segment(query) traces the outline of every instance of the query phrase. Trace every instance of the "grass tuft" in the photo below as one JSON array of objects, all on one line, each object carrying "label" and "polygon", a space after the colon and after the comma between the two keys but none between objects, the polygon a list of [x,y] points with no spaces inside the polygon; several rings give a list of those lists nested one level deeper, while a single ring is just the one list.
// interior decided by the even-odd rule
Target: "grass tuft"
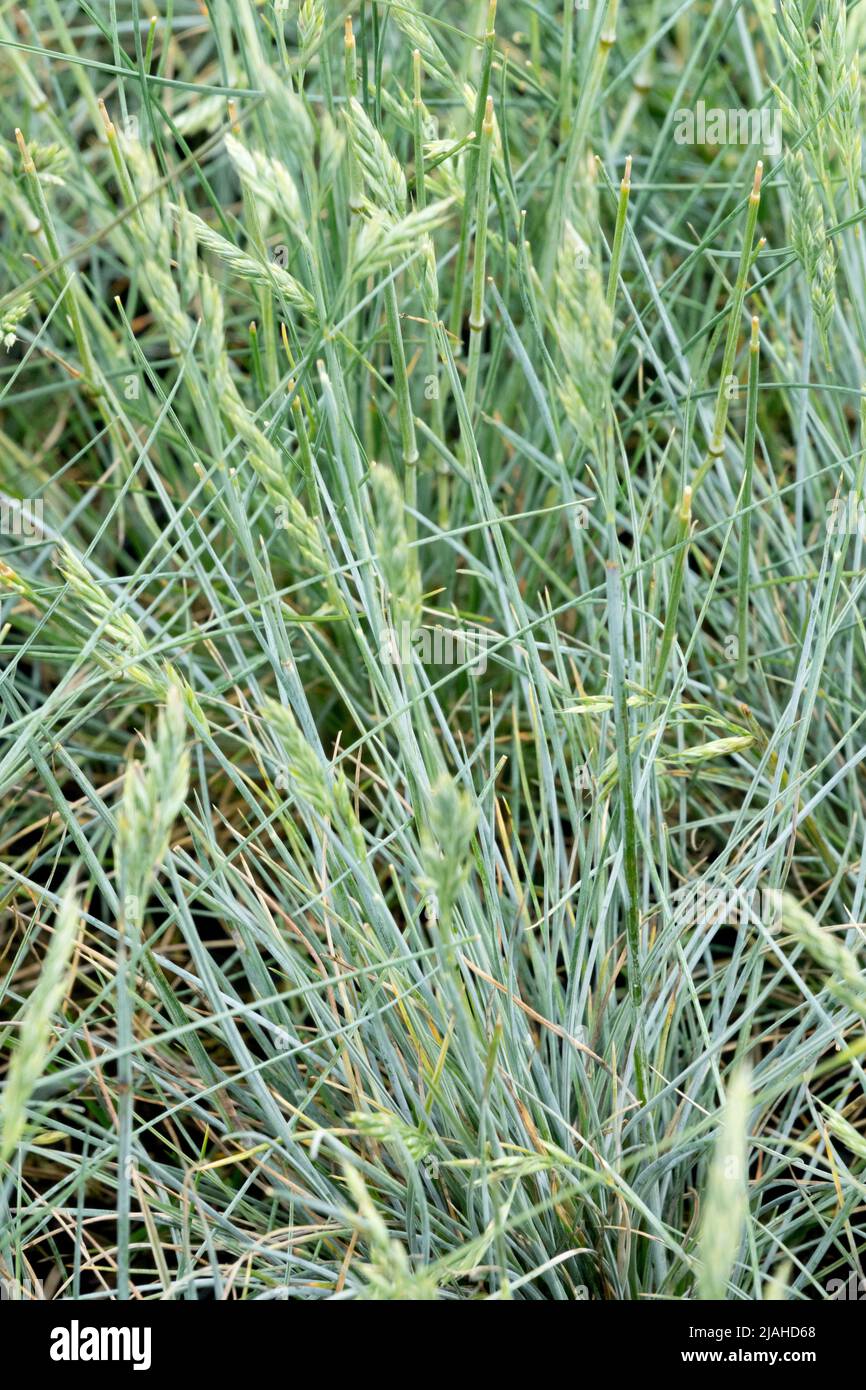
[{"label": "grass tuft", "polygon": [[866,567],[866,274],[860,104],[866,9],[836,0],[759,4],[360,3],[110,4],[35,2],[0,12],[0,340],[0,1080],[0,1281],[56,1300],[811,1300],[828,1298],[863,1262],[866,843]]}]

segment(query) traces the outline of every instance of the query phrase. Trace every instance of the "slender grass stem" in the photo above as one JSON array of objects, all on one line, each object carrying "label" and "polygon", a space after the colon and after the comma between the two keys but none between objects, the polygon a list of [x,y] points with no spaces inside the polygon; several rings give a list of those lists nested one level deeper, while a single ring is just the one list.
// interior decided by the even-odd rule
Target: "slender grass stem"
[{"label": "slender grass stem", "polygon": [[608,562],[606,568],[607,596],[611,659],[611,681],[613,696],[617,768],[623,855],[623,893],[628,960],[628,982],[634,1017],[634,1057],[637,1092],[642,1103],[647,1101],[647,1073],[644,1034],[644,1004],[642,978],[637,839],[633,790],[632,759],[625,671],[625,643],[621,573],[618,563]]},{"label": "slender grass stem", "polygon": [[664,681],[671,650],[675,639],[687,557],[691,525],[692,487],[687,485],[683,491],[680,507],[677,516],[677,525],[674,557],[665,619],[653,682],[653,693],[658,695]]},{"label": "slender grass stem", "polygon": [[[385,294],[388,330],[402,448],[402,457],[404,469],[404,482],[407,506],[413,511],[417,508],[417,467],[419,456],[416,439],[414,416],[403,341],[395,282],[391,278],[386,287]],[[414,525],[414,519],[410,517],[410,526]]]},{"label": "slender grass stem", "polygon": [[481,131],[487,105],[495,39],[496,0],[489,0],[486,31],[482,51],[481,68],[474,113],[474,139],[467,156],[460,234],[455,262],[453,295],[449,322],[450,330],[456,342],[461,342],[466,274],[473,216],[477,205],[476,191],[480,154]]},{"label": "slender grass stem", "polygon": [[759,206],[763,166],[762,160],[757,162],[752,189],[748,199],[746,225],[737,274],[731,301],[720,377],[707,456],[693,481],[693,489],[697,491],[713,464],[723,453],[730,398],[729,384],[733,369],[740,330],[740,322],[753,255],[753,244]]},{"label": "slender grass stem", "polygon": [[[417,208],[423,209],[427,206],[426,183],[426,164],[424,150],[424,106],[422,96],[422,55],[417,47],[413,52],[413,140],[415,173],[414,188]],[[436,326],[428,317],[424,325],[426,381],[425,399],[431,399],[434,431],[438,439],[444,439],[445,429],[443,401],[439,378],[439,362],[436,344]],[[449,478],[447,466],[438,456],[434,464],[437,482],[437,516],[440,527],[444,530],[449,529]]]},{"label": "slender grass stem", "polygon": [[632,156],[627,156],[624,173],[620,188],[613,244],[612,248],[606,299],[609,310],[614,310],[623,251],[631,180]]},{"label": "slender grass stem", "polygon": [[[50,210],[32,158],[20,130],[16,129],[15,134],[21,156],[23,170],[42,234],[52,261],[61,261],[61,252]],[[82,367],[83,381],[86,389],[93,393],[97,390],[96,370],[93,353],[79,304],[76,290],[74,272],[67,277],[64,292],[64,299],[71,323]]]},{"label": "slender grass stem", "polygon": [[481,132],[480,160],[478,173],[472,296],[469,322],[470,338],[466,396],[468,408],[472,413],[476,398],[482,339],[485,331],[485,305],[484,290],[485,286],[488,209],[494,124],[493,99],[488,97]]},{"label": "slender grass stem", "polygon": [[743,685],[748,677],[749,645],[749,582],[751,558],[752,512],[752,490],[754,469],[760,353],[759,320],[753,315],[751,328],[746,427],[744,442],[744,472],[739,505],[742,511],[738,572],[737,610],[738,614],[738,648],[736,678]]}]

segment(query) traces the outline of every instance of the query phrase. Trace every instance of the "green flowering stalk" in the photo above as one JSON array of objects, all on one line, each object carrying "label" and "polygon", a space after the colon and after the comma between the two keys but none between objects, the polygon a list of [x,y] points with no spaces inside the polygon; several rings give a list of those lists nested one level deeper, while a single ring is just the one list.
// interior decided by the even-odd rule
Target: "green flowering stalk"
[{"label": "green flowering stalk", "polygon": [[411,637],[420,625],[422,591],[417,549],[411,545],[406,522],[406,509],[400,487],[392,471],[384,465],[375,465],[371,472],[371,483],[375,500],[376,523],[375,535],[377,559],[383,578],[395,628],[402,633],[405,623]]},{"label": "green flowering stalk", "polygon": [[304,228],[304,213],[298,189],[287,168],[281,161],[246,147],[239,139],[230,134],[225,137],[226,151],[242,182],[254,198],[262,201],[289,224],[294,234],[306,240]]},{"label": "green flowering stalk", "polygon": [[432,895],[434,914],[444,934],[449,935],[454,906],[471,870],[471,847],[478,820],[478,808],[473,798],[459,788],[448,774],[443,774],[431,787],[420,838],[424,885]]},{"label": "green flowering stalk", "polygon": [[418,1162],[433,1152],[435,1143],[427,1132],[405,1121],[393,1111],[378,1111],[350,1112],[347,1118],[350,1124],[353,1124],[359,1133],[380,1143],[388,1143],[405,1149],[413,1161]]},{"label": "green flowering stalk", "polygon": [[183,306],[175,279],[171,272],[173,257],[171,226],[167,203],[153,158],[140,140],[133,138],[120,139],[103,106],[103,117],[110,148],[121,188],[128,205],[136,209],[127,224],[139,262],[139,268],[149,301],[164,326],[172,353],[180,354],[188,350],[193,339],[195,325]]},{"label": "green flowering stalk", "polygon": [[405,214],[407,203],[407,185],[403,167],[370,119],[359,101],[353,97],[349,101],[346,119],[351,129],[353,149],[362,173],[378,207],[382,207],[396,219]]},{"label": "green flowering stalk", "polygon": [[[207,722],[194,691],[185,678],[170,662],[159,663],[151,653],[143,631],[133,617],[124,609],[119,609],[104,588],[96,582],[83,562],[67,543],[63,542],[56,549],[55,562],[76,601],[81,605],[89,621],[99,629],[98,645],[93,656],[113,677],[135,682],[157,699],[167,699],[171,690],[177,690],[184,704],[201,729],[207,729]],[[0,570],[0,581],[4,578],[23,595],[35,599],[33,590],[16,574],[14,583],[2,573],[3,566]]]},{"label": "green flowering stalk", "polygon": [[133,1039],[131,985],[142,944],[141,937],[145,907],[155,878],[168,850],[172,829],[186,799],[189,780],[189,756],[186,745],[186,718],[183,697],[177,686],[169,686],[164,709],[159,713],[155,738],[144,737],[144,761],[131,759],[127,764],[114,844],[114,856],[121,907],[117,946],[118,1104],[118,1165],[120,1176],[117,1198],[118,1269],[116,1294],[121,1300],[129,1297],[130,1191],[133,1166],[132,1159],[133,1073],[132,1054]]},{"label": "green flowering stalk", "polygon": [[312,59],[322,40],[325,22],[325,9],[324,0],[302,0],[298,16],[298,34],[302,73],[308,68]]},{"label": "green flowering stalk", "polygon": [[820,925],[810,913],[789,893],[784,892],[779,895],[782,929],[790,932],[795,940],[828,976],[827,987],[852,1009],[866,1020],[866,975],[851,950],[833,933]]},{"label": "green flowering stalk", "polygon": [[[406,178],[401,165],[356,98],[350,97],[346,119],[349,126],[353,154],[362,175],[373,195],[374,206],[356,239],[356,268],[362,264],[367,274],[374,263],[374,251],[379,246],[375,262],[387,268],[391,259],[400,253],[391,234],[395,226],[405,229],[407,198]],[[419,457],[395,280],[389,276],[384,292],[393,375],[402,448],[407,504],[414,509],[417,505],[417,465]],[[429,208],[416,213],[415,237],[424,233],[435,223],[435,213]]]},{"label": "green flowering stalk", "polygon": [[425,309],[429,314],[438,302],[438,286],[434,298],[429,263],[430,233],[445,221],[452,204],[452,198],[443,198],[411,212],[398,219],[380,209],[365,207],[364,219],[358,230],[355,259],[353,270],[356,276],[365,276],[388,268],[391,263],[421,252],[423,292],[425,296]]},{"label": "green flowering stalk", "polygon": [[36,984],[25,1005],[19,1028],[17,1045],[6,1076],[0,1108],[0,1162],[7,1164],[25,1132],[28,1104],[34,1088],[42,1075],[49,1051],[52,1022],[66,992],[70,977],[70,965],[78,933],[81,912],[73,873],[68,879],[62,892],[53,933]]},{"label": "green flowering stalk", "polygon": [[194,234],[199,245],[212,253],[240,278],[257,287],[268,287],[277,299],[283,299],[286,303],[306,316],[313,316],[315,307],[313,298],[307,289],[293,276],[276,262],[266,263],[243,251],[212,228],[199,216],[188,209],[176,207],[174,211],[180,222]]},{"label": "green flowering stalk", "polygon": [[96,659],[108,669],[143,686],[153,695],[162,695],[165,690],[165,680],[150,653],[144,633],[133,617],[116,603],[101,585],[97,583],[84,563],[69,545],[63,541],[55,553],[54,562],[69,587],[71,593],[93,625],[99,628],[99,645],[95,653]]},{"label": "green flowering stalk", "polygon": [[167,851],[172,828],[185,802],[189,779],[189,755],[186,745],[186,715],[183,694],[177,685],[168,685],[164,707],[159,713],[155,738],[143,738],[144,760],[130,760],[125,773],[121,803],[117,815],[117,832],[115,840],[115,861],[123,908],[124,921],[131,927],[140,928],[147,899],[154,879]]},{"label": "green flowering stalk", "polygon": [[324,820],[330,820],[350,836],[351,843],[359,857],[365,854],[364,836],[354,808],[348,783],[340,768],[326,763],[310,745],[291,710],[277,701],[269,698],[262,705],[261,714],[280,742],[285,757],[288,780],[298,800]]},{"label": "green flowering stalk", "polygon": [[785,61],[785,69],[792,83],[792,96],[776,83],[771,82],[772,89],[780,104],[789,140],[805,143],[816,163],[823,170],[824,164],[822,110],[818,70],[814,52],[814,45],[802,0],[779,0],[775,15],[777,33]]},{"label": "green flowering stalk", "polygon": [[8,353],[17,340],[17,328],[29,311],[33,302],[31,295],[26,294],[18,301],[10,305],[4,310],[0,312],[0,340]]},{"label": "green flowering stalk", "polygon": [[264,485],[270,501],[284,519],[283,524],[303,566],[310,573],[320,576],[335,607],[342,612],[346,606],[332,576],[323,570],[322,559],[325,547],[318,523],[308,513],[295,494],[282,456],[257,424],[252,412],[243,401],[232,374],[224,337],[222,297],[209,276],[201,274],[201,291],[204,314],[203,331],[205,356],[208,366],[208,375],[216,390],[222,415],[229,426],[245,444],[247,459]]},{"label": "green flowering stalk", "polygon": [[554,301],[551,313],[551,325],[558,341],[562,363],[559,397],[567,416],[581,443],[590,453],[598,454],[601,449],[609,402],[615,348],[612,307],[605,286],[598,249],[598,236],[590,230],[597,225],[598,211],[594,162],[591,158],[585,169],[575,202],[575,220],[566,217],[556,259]]},{"label": "green flowering stalk", "polygon": [[748,1120],[751,1103],[750,1075],[746,1068],[734,1073],[729,1083],[723,1111],[721,1128],[715,1148],[703,1201],[699,1240],[700,1263],[697,1295],[700,1300],[725,1300],[740,1247],[748,1211]]},{"label": "green flowering stalk", "polygon": [[836,305],[835,287],[836,259],[834,247],[827,234],[823,208],[807,169],[802,149],[787,153],[785,160],[791,206],[791,236],[793,248],[804,271],[825,357],[829,359],[829,331]]},{"label": "green flowering stalk", "polygon": [[344,1178],[355,1205],[355,1211],[349,1213],[349,1218],[367,1245],[369,1258],[367,1262],[360,1264],[359,1271],[365,1282],[365,1288],[355,1296],[363,1300],[384,1301],[432,1301],[438,1297],[437,1286],[432,1276],[422,1271],[414,1272],[402,1244],[392,1238],[376,1204],[371,1197],[363,1178],[356,1168],[347,1163],[343,1165]]},{"label": "green flowering stalk", "polygon": [[858,206],[857,188],[861,172],[862,144],[860,119],[861,89],[859,65],[856,60],[847,62],[846,7],[843,0],[825,0],[819,31],[819,49],[822,59],[822,73],[829,100],[828,121],[846,177],[852,209]]}]

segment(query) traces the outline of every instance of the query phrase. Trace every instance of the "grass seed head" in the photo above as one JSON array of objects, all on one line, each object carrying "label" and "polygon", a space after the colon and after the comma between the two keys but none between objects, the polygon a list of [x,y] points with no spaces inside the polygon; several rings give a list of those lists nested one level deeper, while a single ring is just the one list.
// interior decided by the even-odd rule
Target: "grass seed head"
[{"label": "grass seed head", "polygon": [[140,926],[150,887],[165,857],[174,824],[186,800],[189,778],[189,755],[186,744],[186,717],[183,697],[176,685],[169,684],[163,709],[159,712],[155,737],[143,737],[144,761],[132,759],[127,764],[120,807],[117,813],[117,833],[115,841],[115,861],[122,897],[131,907],[125,914],[129,925]]},{"label": "grass seed head", "polygon": [[402,166],[378,130],[373,124],[357,99],[353,97],[349,103],[347,117],[352,130],[353,149],[356,154],[374,205],[382,208],[394,218],[400,218],[405,214],[407,202],[406,178]]},{"label": "grass seed head", "polygon": [[382,464],[372,469],[371,478],[375,502],[376,522],[376,552],[395,626],[399,629],[403,623],[409,623],[410,634],[417,629],[421,616],[421,585],[417,549],[410,545],[406,525],[405,506],[400,485],[392,470]]},{"label": "grass seed head", "polygon": [[302,0],[298,16],[298,31],[302,64],[306,67],[321,42],[325,24],[325,7],[324,0]]},{"label": "grass seed head", "polygon": [[750,1076],[747,1070],[741,1068],[733,1074],[727,1089],[720,1131],[716,1142],[705,1191],[700,1227],[698,1297],[704,1300],[725,1300],[728,1295],[728,1288],[742,1240],[744,1225],[748,1211],[748,1121],[751,1104]]},{"label": "grass seed head", "polygon": [[25,1005],[18,1034],[18,1042],[9,1067],[0,1104],[0,1163],[8,1162],[25,1131],[28,1104],[34,1088],[42,1075],[49,1051],[52,1022],[67,989],[70,965],[78,933],[81,911],[73,875],[62,892],[54,930],[36,984]]},{"label": "grass seed head", "polygon": [[439,919],[447,923],[459,894],[469,875],[471,867],[471,847],[478,820],[478,810],[471,797],[457,786],[451,777],[444,774],[432,785],[428,802],[422,811],[421,846],[426,885],[434,896]]}]

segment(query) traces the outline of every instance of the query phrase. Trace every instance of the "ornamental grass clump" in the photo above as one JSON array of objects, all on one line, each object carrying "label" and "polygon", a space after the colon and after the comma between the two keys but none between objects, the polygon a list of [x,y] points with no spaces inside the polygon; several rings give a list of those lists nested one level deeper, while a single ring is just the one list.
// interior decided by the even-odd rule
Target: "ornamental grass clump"
[{"label": "ornamental grass clump", "polygon": [[866,837],[864,409],[866,373],[861,7],[830,0],[756,4],[361,3],[89,4],[38,0],[0,16],[0,745],[0,1283],[22,1277],[58,1301],[663,1301],[824,1301],[863,1264]]}]

